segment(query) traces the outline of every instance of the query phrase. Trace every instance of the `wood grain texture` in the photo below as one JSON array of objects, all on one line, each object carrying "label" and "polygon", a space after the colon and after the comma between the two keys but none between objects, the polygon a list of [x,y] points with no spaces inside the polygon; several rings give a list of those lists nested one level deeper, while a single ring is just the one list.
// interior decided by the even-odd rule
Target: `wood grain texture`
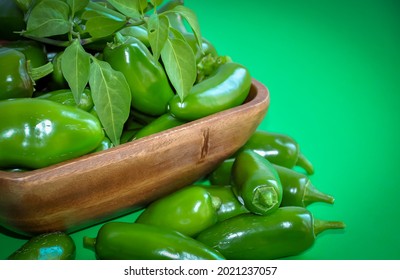
[{"label": "wood grain texture", "polygon": [[269,93],[266,87],[254,79],[249,96],[243,105],[152,135],[119,146],[108,150],[92,154],[41,169],[25,172],[10,172],[0,171],[0,225],[15,232],[27,235],[59,230],[70,232],[125,214],[143,207],[150,202],[158,198],[194,182],[214,169],[220,162],[240,148],[257,128],[264,117],[269,106]]}]

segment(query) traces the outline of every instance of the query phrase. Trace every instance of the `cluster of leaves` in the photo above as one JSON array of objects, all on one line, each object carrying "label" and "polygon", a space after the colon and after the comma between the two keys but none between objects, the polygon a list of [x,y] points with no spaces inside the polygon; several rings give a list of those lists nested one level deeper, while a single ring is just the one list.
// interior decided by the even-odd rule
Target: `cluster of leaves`
[{"label": "cluster of leaves", "polygon": [[168,15],[172,13],[178,14],[185,19],[195,36],[198,43],[201,47],[201,35],[197,17],[192,10],[184,6],[182,0],[173,0],[166,3],[162,0],[109,0],[100,2],[87,0],[15,0],[25,13],[26,23],[26,30],[21,31],[21,35],[32,39],[65,48],[62,57],[61,69],[78,105],[83,91],[89,85],[97,113],[107,135],[114,145],[118,145],[124,124],[130,113],[131,94],[127,81],[122,73],[114,70],[107,62],[99,60],[92,52],[87,50],[85,46],[91,43],[101,40],[112,40],[114,34],[123,28],[134,25],[141,25],[147,29],[151,51],[155,59],[161,60],[171,83],[182,100],[189,92],[196,80],[196,59],[192,49],[181,32],[170,24]]}]

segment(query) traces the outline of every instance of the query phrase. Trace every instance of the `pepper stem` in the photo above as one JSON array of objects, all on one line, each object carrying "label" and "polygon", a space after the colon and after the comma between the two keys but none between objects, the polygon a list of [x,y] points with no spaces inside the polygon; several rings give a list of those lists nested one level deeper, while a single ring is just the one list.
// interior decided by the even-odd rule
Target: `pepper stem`
[{"label": "pepper stem", "polygon": [[296,165],[302,168],[310,175],[314,174],[314,168],[311,162],[301,153],[299,153],[298,158],[296,164]]},{"label": "pepper stem", "polygon": [[28,71],[30,76],[33,81],[36,81],[48,75],[53,72],[54,68],[53,69],[53,64],[50,62],[39,67],[34,68],[30,66],[30,61],[28,61]]},{"label": "pepper stem", "polygon": [[93,250],[94,252],[96,243],[96,238],[93,238],[85,236],[83,238],[83,247],[89,249]]},{"label": "pepper stem", "polygon": [[219,197],[215,196],[212,196],[211,194],[211,199],[213,208],[216,210],[217,210],[221,207],[222,203],[222,201]]},{"label": "pepper stem", "polygon": [[314,219],[314,232],[315,236],[316,236],[322,232],[329,229],[343,229],[345,228],[345,224],[341,221],[328,221],[316,219]]},{"label": "pepper stem", "polygon": [[304,207],[305,207],[315,202],[323,202],[331,204],[335,203],[334,202],[334,197],[324,193],[320,191],[316,188],[314,186],[311,182],[312,181],[308,180],[305,186],[304,194],[303,199]]},{"label": "pepper stem", "polygon": [[261,186],[255,190],[252,201],[252,205],[261,213],[265,213],[270,209],[274,207],[279,201],[278,200],[278,195],[274,188],[273,187],[265,186]]}]

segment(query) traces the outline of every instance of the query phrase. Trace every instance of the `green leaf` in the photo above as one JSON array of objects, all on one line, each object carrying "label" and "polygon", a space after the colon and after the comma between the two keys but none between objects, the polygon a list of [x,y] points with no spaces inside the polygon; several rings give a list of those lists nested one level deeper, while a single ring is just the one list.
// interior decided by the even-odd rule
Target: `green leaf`
[{"label": "green leaf", "polygon": [[114,145],[116,146],[120,144],[120,137],[121,137],[124,124],[129,116],[131,104],[131,95],[129,86],[124,76],[121,72],[115,70],[106,62],[92,57],[93,61],[90,68],[90,75],[89,82],[93,100],[96,111],[107,135]]},{"label": "green leaf", "polygon": [[106,37],[114,33],[124,27],[126,23],[125,21],[121,21],[105,16],[99,14],[95,15],[95,11],[94,13],[86,13],[87,21],[85,25],[86,27],[86,31],[94,38],[101,38]]},{"label": "green leaf", "polygon": [[162,4],[163,0],[150,0],[151,4],[155,7],[157,7]]},{"label": "green leaf", "polygon": [[182,5],[179,5],[168,11],[165,12],[167,13],[174,12],[179,14],[186,20],[193,31],[194,34],[200,47],[202,44],[202,37],[200,27],[198,21],[198,19],[194,11],[187,7]]},{"label": "green leaf", "polygon": [[37,37],[46,37],[65,34],[69,32],[71,27],[71,24],[69,20],[70,9],[68,4],[62,1],[58,0],[41,0],[32,10],[27,21],[27,29],[24,34]]},{"label": "green leaf", "polygon": [[196,79],[196,61],[195,56],[191,47],[186,41],[181,39],[177,37],[169,37],[164,47],[161,52],[161,56],[163,61],[166,72],[169,78],[177,93],[182,101],[187,96],[193,85]]},{"label": "green leaf", "polygon": [[80,103],[81,96],[87,84],[89,79],[90,63],[90,55],[87,53],[85,51],[81,45],[78,40],[74,40],[72,44],[65,49],[62,55],[61,64],[61,68],[63,75],[67,82],[74,96],[74,98],[77,104],[81,104]]},{"label": "green leaf", "polygon": [[168,18],[165,16],[159,16],[156,14],[152,14],[149,19],[148,22],[148,32],[149,40],[153,55],[156,61],[157,60],[158,60],[161,54],[161,51],[165,44],[168,38],[169,24]]},{"label": "green leaf", "polygon": [[138,18],[143,14],[143,10],[146,8],[147,4],[147,0],[108,0],[109,3],[113,6],[120,12],[129,17],[134,18]]},{"label": "green leaf", "polygon": [[70,7],[73,14],[81,10],[87,6],[90,0],[67,0],[67,2]]}]

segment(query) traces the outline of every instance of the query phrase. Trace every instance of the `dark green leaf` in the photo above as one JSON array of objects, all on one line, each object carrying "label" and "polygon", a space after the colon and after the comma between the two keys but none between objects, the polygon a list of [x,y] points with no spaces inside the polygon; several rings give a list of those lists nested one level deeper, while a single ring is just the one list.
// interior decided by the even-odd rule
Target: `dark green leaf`
[{"label": "dark green leaf", "polygon": [[[139,4],[143,1],[137,0],[108,0],[109,3],[115,7],[118,11],[127,16],[133,18],[137,18],[141,16],[141,9]],[[146,4],[147,6],[147,2],[146,0]]]},{"label": "dark green leaf", "polygon": [[124,124],[129,117],[131,102],[131,95],[129,86],[123,74],[120,72],[113,70],[107,62],[98,60],[94,57],[90,69],[90,75],[89,82],[96,111],[108,137],[112,141],[115,146],[119,145]]},{"label": "dark green leaf", "polygon": [[169,24],[168,18],[165,16],[159,16],[156,14],[152,14],[149,19],[148,22],[148,28],[149,40],[153,55],[156,61],[157,60],[158,60],[161,54],[161,51],[164,46],[167,39],[168,38]]},{"label": "dark green leaf", "polygon": [[126,22],[124,21],[115,20],[115,19],[105,16],[99,14],[95,15],[96,13],[91,12],[90,14],[88,13],[87,12],[85,16],[88,18],[86,24],[86,31],[94,38],[101,38],[106,37],[114,33],[120,29],[125,26]]},{"label": "dark green leaf", "polygon": [[90,55],[87,53],[85,51],[81,45],[78,40],[74,40],[72,44],[66,48],[63,54],[62,53],[61,66],[62,72],[74,96],[76,103],[79,104],[80,102],[81,96],[87,84],[89,79],[90,63]]},{"label": "dark green leaf", "polygon": [[195,56],[191,47],[186,41],[176,37],[170,38],[169,37],[164,47],[161,52],[161,56],[164,64],[165,69],[170,80],[181,100],[185,98],[191,89],[196,79],[196,61]]},{"label": "dark green leaf", "polygon": [[74,15],[76,12],[81,10],[86,7],[90,0],[67,0],[67,2],[69,5]]},{"label": "dark green leaf", "polygon": [[64,2],[59,0],[41,0],[32,10],[29,16],[27,23],[27,29],[24,34],[37,37],[49,37],[49,36],[65,34],[69,32],[71,27],[71,24],[69,20],[70,9],[68,5]]}]

